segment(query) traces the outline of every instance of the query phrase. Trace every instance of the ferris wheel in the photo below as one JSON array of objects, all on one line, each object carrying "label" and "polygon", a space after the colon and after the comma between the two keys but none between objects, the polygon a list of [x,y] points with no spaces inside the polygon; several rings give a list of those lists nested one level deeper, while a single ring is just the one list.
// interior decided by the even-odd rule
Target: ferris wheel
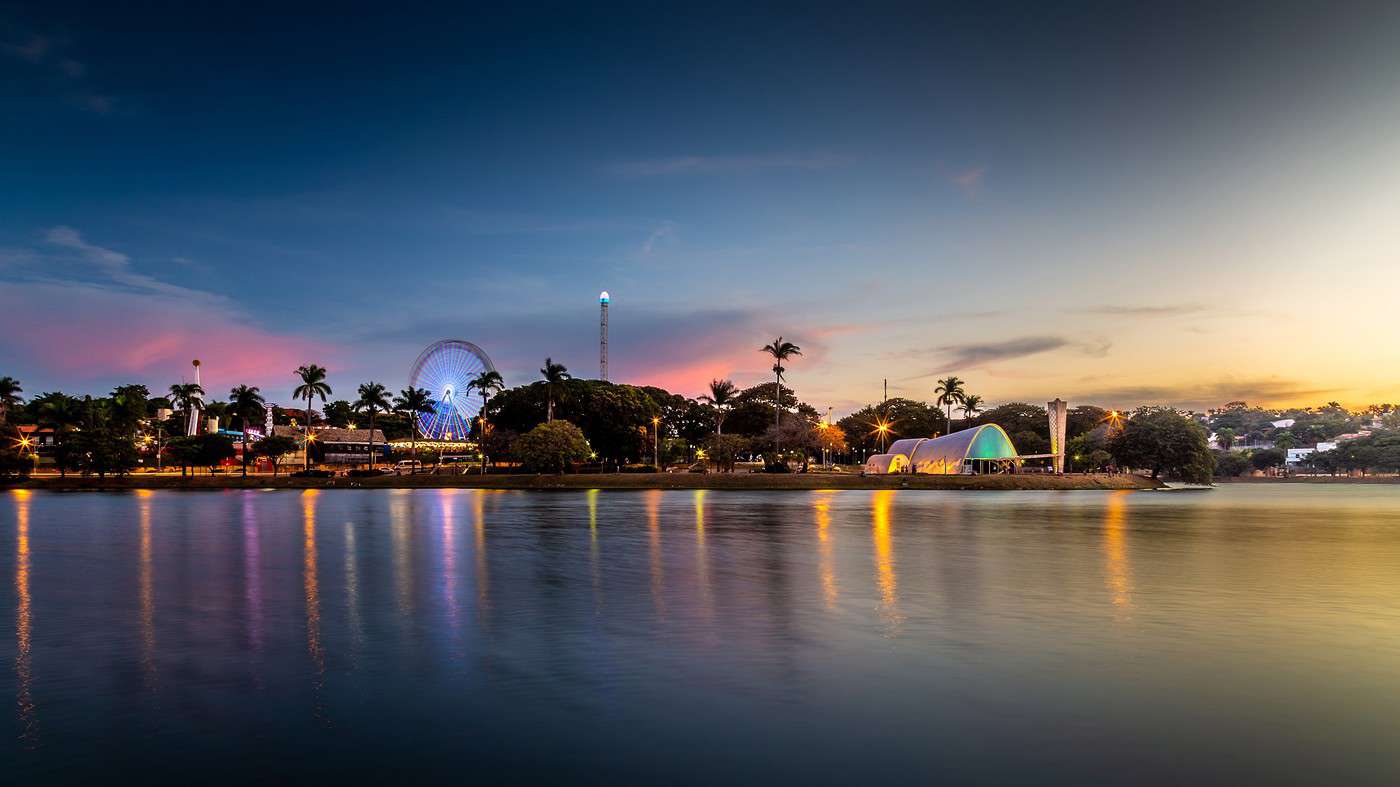
[{"label": "ferris wheel", "polygon": [[418,415],[419,428],[424,437],[435,440],[463,439],[469,434],[471,420],[480,413],[483,402],[482,395],[468,384],[482,372],[496,371],[491,361],[481,348],[469,342],[460,340],[441,340],[427,347],[418,357],[413,366],[409,382],[412,387],[426,389],[435,403],[434,413]]}]

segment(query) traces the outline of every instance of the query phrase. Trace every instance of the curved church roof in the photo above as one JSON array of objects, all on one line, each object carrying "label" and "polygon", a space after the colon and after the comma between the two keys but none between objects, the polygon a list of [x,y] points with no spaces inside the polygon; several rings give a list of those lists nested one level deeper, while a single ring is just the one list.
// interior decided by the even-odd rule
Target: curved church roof
[{"label": "curved church roof", "polygon": [[920,440],[909,454],[913,473],[930,474],[951,474],[963,472],[963,460],[1014,459],[1017,455],[1016,449],[1003,429],[995,424],[985,424],[937,438]]}]

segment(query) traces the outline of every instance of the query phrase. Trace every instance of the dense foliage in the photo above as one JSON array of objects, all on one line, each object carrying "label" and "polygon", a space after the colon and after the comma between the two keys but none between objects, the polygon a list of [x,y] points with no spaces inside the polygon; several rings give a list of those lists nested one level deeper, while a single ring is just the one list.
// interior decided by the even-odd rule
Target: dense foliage
[{"label": "dense foliage", "polygon": [[513,449],[515,455],[526,469],[541,472],[565,472],[575,463],[582,462],[590,457],[591,450],[582,430],[568,421],[554,420],[538,425],[516,440]]},{"label": "dense foliage", "polygon": [[1205,430],[1196,422],[1169,408],[1149,407],[1140,409],[1109,439],[1109,450],[1117,466],[1150,470],[1152,478],[1165,477],[1195,483],[1208,483],[1214,471],[1214,458],[1208,446]]}]

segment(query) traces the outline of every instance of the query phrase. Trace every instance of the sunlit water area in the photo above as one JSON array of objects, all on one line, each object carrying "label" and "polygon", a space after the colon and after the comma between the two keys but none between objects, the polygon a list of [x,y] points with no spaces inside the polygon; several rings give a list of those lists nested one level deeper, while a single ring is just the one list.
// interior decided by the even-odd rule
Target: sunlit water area
[{"label": "sunlit water area", "polygon": [[1204,492],[501,492],[466,490],[0,493],[0,597],[8,706],[0,768],[9,783],[113,781],[119,773],[178,783],[273,781],[662,784],[1202,783],[1395,784],[1400,773],[1400,486],[1237,485]]}]

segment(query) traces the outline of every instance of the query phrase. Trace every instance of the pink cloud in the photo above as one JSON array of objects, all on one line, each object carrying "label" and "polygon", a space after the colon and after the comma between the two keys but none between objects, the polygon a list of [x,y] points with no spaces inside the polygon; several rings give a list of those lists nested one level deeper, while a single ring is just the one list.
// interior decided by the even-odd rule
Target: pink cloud
[{"label": "pink cloud", "polygon": [[189,374],[191,359],[200,358],[206,388],[215,393],[239,383],[255,384],[286,381],[296,366],[311,361],[329,365],[339,356],[335,348],[312,340],[274,333],[257,326],[226,304],[209,300],[187,300],[145,292],[135,292],[77,283],[30,282],[9,284],[0,291],[0,309],[14,325],[30,326],[28,330],[6,332],[0,339],[4,354],[59,380],[81,381],[124,376],[159,390]]},{"label": "pink cloud", "polygon": [[950,181],[960,189],[969,197],[975,196],[980,191],[984,181],[985,167],[978,166],[956,174],[950,177]]}]

